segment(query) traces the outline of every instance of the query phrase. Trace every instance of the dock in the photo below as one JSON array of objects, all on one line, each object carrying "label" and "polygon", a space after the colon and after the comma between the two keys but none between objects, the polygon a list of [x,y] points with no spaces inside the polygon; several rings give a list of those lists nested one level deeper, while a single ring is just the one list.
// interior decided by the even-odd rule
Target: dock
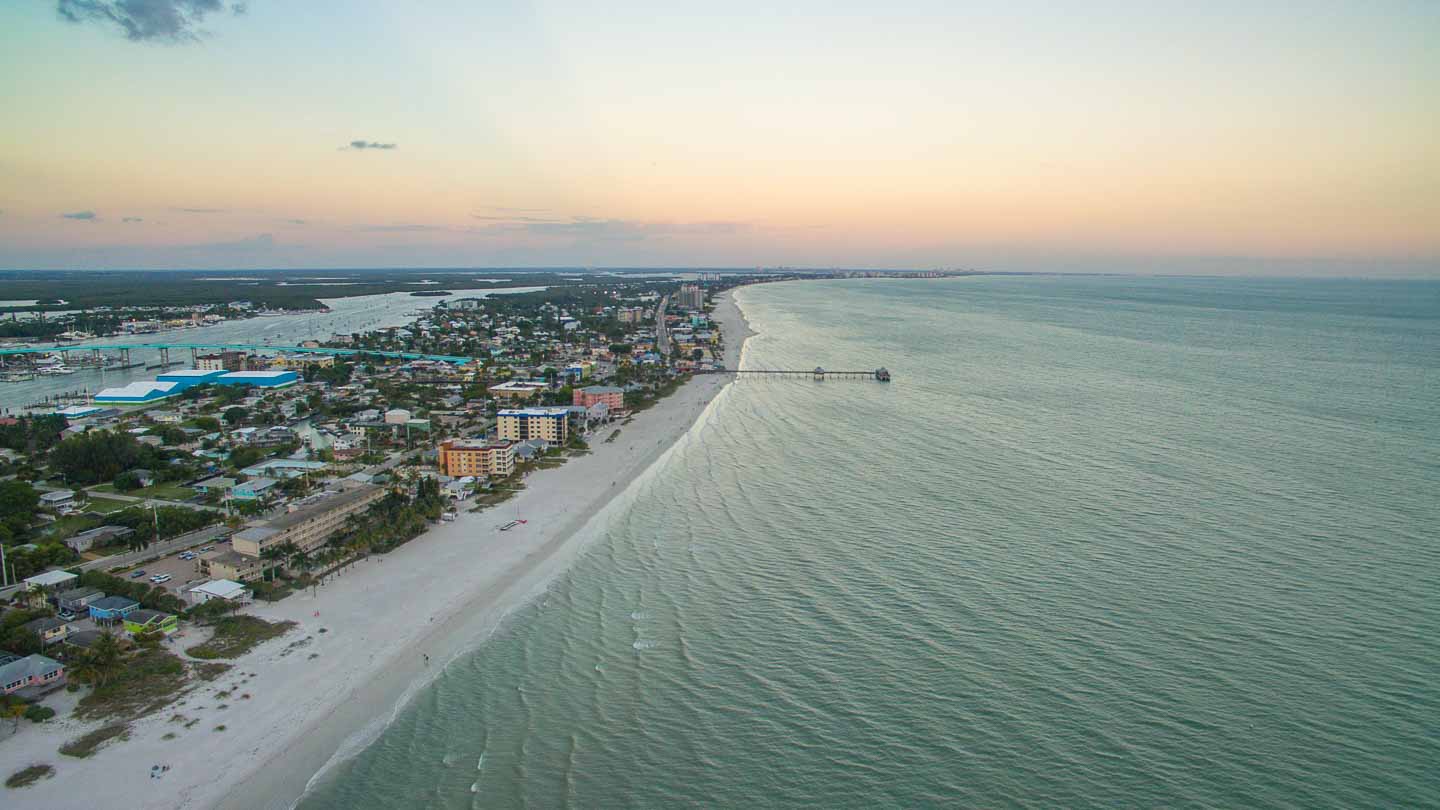
[{"label": "dock", "polygon": [[827,370],[821,367],[807,370],[765,369],[718,369],[714,373],[736,374],[738,379],[745,376],[767,378],[801,378],[808,377],[816,381],[824,381],[828,379],[857,380],[873,380],[879,382],[891,382],[891,373],[885,367],[864,371],[842,370]]}]

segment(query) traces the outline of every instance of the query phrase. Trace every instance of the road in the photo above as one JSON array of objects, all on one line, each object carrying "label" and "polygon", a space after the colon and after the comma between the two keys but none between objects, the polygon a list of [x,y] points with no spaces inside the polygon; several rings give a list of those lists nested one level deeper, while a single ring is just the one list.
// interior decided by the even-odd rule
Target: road
[{"label": "road", "polygon": [[118,567],[128,567],[190,548],[215,542],[231,534],[232,530],[221,524],[202,529],[167,540],[151,544],[145,549],[113,555],[81,564],[77,568],[84,570],[107,570]]},{"label": "road", "polygon": [[670,354],[670,340],[665,320],[665,315],[668,302],[668,295],[661,298],[656,310],[656,340],[657,350],[662,358],[668,358]]}]

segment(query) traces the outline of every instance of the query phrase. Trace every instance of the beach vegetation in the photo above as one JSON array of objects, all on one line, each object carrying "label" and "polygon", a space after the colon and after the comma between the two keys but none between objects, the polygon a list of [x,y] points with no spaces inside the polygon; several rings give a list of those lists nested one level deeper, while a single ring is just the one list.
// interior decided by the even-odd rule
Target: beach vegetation
[{"label": "beach vegetation", "polygon": [[64,744],[58,749],[60,754],[77,758],[87,758],[106,743],[114,739],[128,740],[129,732],[129,726],[124,723],[117,723],[102,727]]},{"label": "beach vegetation", "polygon": [[189,656],[205,660],[238,658],[263,642],[283,635],[296,625],[293,621],[269,622],[247,614],[223,618],[216,623],[214,635],[205,643],[188,648],[186,652]]},{"label": "beach vegetation", "polygon": [[184,662],[172,653],[157,649],[144,651],[121,658],[104,680],[94,684],[93,690],[79,701],[74,714],[79,719],[113,719],[128,720],[158,711],[168,706],[183,695],[187,680],[187,670]]},{"label": "beach vegetation", "polygon": [[5,784],[7,788],[15,789],[27,787],[45,778],[51,778],[54,774],[53,766],[46,764],[34,764],[16,772],[6,779]]},{"label": "beach vegetation", "polygon": [[35,704],[26,708],[24,712],[24,717],[34,723],[42,723],[55,717],[56,711],[51,707]]}]

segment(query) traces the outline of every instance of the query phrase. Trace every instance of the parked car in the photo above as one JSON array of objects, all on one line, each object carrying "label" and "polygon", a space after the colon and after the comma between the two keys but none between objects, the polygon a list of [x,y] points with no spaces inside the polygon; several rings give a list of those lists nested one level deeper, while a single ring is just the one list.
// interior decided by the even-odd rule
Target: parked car
[{"label": "parked car", "polygon": [[134,571],[129,574],[129,578],[133,579],[137,579],[146,575],[147,573],[144,569],[140,569]]},{"label": "parked car", "polygon": [[71,621],[75,619],[75,614],[67,610],[63,610],[58,613],[58,617],[62,620],[67,621]]},{"label": "parked car", "polygon": [[153,578],[153,581],[157,584],[163,584],[171,580],[173,576],[166,574],[162,574],[164,575],[159,575]]}]

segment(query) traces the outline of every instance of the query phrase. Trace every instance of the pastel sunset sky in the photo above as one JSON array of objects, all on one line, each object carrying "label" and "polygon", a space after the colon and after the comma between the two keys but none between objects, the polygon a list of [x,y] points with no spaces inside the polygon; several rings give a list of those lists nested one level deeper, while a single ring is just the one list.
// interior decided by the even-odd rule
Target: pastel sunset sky
[{"label": "pastel sunset sky", "polygon": [[0,268],[185,268],[479,266],[828,266],[1077,271],[1440,275],[1440,2],[1121,2],[910,0],[889,3],[834,0],[597,3],[562,0],[247,0],[6,0],[0,17]]}]

